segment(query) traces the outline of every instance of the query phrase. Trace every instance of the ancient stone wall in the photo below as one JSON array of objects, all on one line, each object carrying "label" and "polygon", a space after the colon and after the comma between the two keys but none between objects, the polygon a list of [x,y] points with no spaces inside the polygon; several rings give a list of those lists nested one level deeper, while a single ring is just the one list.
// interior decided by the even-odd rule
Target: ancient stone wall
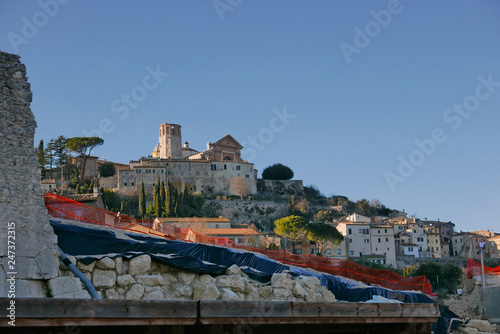
[{"label": "ancient stone wall", "polygon": [[27,81],[25,65],[19,62],[19,56],[0,52],[0,297],[8,297],[14,291],[15,297],[46,297],[47,283],[58,276],[57,239],[49,223],[46,209],[44,205],[41,188],[39,168],[34,147],[34,135],[36,123],[30,108],[32,97],[30,85]]},{"label": "ancient stone wall", "polygon": [[[293,279],[286,273],[273,274],[270,284],[265,284],[251,279],[235,265],[228,268],[224,275],[214,276],[206,274],[197,274],[176,269],[155,261],[148,255],[142,255],[130,260],[120,257],[112,259],[107,257],[88,265],[78,262],[75,258],[69,257],[84,274],[91,281],[101,297],[105,299],[136,299],[173,300],[246,300],[332,302],[336,301],[334,295],[325,287],[320,285],[319,279],[315,277],[300,277]],[[90,298],[81,293],[75,294],[73,290],[79,288],[79,283],[66,289],[66,293],[73,293],[75,298]],[[60,269],[60,275],[66,278],[76,279],[73,275],[62,263]]]},{"label": "ancient stone wall", "polygon": [[302,180],[271,180],[257,179],[257,187],[258,195],[262,197],[267,197],[276,198],[276,197],[287,198],[290,194],[292,197],[295,193],[301,198],[305,196]]},{"label": "ancient stone wall", "polygon": [[255,200],[249,201],[243,200],[210,200],[209,202],[214,208],[218,216],[221,216],[229,219],[231,223],[240,224],[247,224],[254,223],[259,229],[266,230],[271,230],[274,228],[273,224],[274,220],[288,216],[288,205],[286,201],[280,202]]}]

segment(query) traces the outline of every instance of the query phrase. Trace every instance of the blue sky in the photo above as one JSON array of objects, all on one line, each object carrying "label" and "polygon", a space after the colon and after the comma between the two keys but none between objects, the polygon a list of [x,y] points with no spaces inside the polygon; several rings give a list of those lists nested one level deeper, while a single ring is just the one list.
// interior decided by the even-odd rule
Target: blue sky
[{"label": "blue sky", "polygon": [[270,164],[281,162],[293,168],[297,179],[316,186],[324,193],[346,195],[352,200],[377,198],[388,207],[402,209],[419,217],[454,222],[459,230],[491,229],[500,232],[499,124],[500,118],[500,17],[500,3],[496,1],[264,1],[234,0],[206,1],[94,1],[58,0],[25,1],[5,0],[0,3],[0,50],[20,54],[27,68],[34,95],[32,106],[38,125],[35,142],[63,135],[70,137],[101,133],[106,144],[95,151],[95,155],[123,163],[149,154],[157,142],[159,125],[165,121],[183,125],[183,139],[199,150],[229,133],[245,146],[244,152],[260,171]]}]

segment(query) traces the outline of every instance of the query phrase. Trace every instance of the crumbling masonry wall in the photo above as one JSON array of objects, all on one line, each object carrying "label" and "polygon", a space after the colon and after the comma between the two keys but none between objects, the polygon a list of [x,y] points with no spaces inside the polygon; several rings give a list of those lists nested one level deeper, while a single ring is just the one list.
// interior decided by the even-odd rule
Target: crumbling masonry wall
[{"label": "crumbling masonry wall", "polygon": [[[7,297],[12,288],[10,277],[15,276],[15,297],[46,297],[48,282],[58,276],[57,239],[49,223],[46,209],[43,201],[38,164],[34,147],[34,136],[36,122],[30,108],[32,97],[30,85],[27,81],[25,65],[19,61],[19,56],[6,53],[0,51],[0,297]],[[7,274],[12,272],[17,274]]]}]

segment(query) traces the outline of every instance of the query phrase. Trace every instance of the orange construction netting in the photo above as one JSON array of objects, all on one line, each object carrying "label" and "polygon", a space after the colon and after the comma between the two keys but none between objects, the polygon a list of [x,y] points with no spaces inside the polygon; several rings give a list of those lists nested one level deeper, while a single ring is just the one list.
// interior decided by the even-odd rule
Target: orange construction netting
[{"label": "orange construction netting", "polygon": [[206,236],[187,228],[181,228],[166,224],[153,221],[136,219],[125,215],[118,215],[117,213],[89,206],[48,192],[45,196],[45,204],[49,214],[56,218],[68,219],[93,224],[108,226],[128,231],[139,232],[167,238],[239,249],[261,253],[272,259],[288,264],[300,267],[305,267],[328,273],[395,290],[413,290],[431,293],[433,288],[425,276],[405,277],[389,270],[368,268],[346,259],[329,258],[312,255],[303,255],[293,254],[284,250],[267,250],[246,246],[235,242],[227,238],[219,238]]},{"label": "orange construction netting", "polygon": [[[476,276],[480,276],[482,275],[481,268],[481,263],[471,259],[469,259],[467,265],[467,277],[468,279],[472,278]],[[484,274],[487,275],[500,275],[500,266],[493,268],[485,265],[484,268]]]}]

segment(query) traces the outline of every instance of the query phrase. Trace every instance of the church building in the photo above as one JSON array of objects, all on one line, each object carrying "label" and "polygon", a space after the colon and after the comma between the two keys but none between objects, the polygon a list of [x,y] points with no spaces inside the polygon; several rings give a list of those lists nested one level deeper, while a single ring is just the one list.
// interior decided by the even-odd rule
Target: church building
[{"label": "church building", "polygon": [[130,161],[130,168],[119,170],[118,190],[132,190],[139,189],[142,181],[149,192],[158,178],[166,183],[168,179],[181,190],[186,183],[190,190],[203,194],[212,195],[231,195],[231,180],[237,177],[241,177],[247,181],[252,193],[256,193],[257,172],[254,168],[254,164],[241,159],[241,151],[243,147],[230,134],[226,135],[214,143],[208,142],[205,150],[201,152],[191,148],[186,140],[182,145],[181,125],[165,123],[160,126],[159,141],[152,152],[150,157],[142,158],[137,161]]}]

